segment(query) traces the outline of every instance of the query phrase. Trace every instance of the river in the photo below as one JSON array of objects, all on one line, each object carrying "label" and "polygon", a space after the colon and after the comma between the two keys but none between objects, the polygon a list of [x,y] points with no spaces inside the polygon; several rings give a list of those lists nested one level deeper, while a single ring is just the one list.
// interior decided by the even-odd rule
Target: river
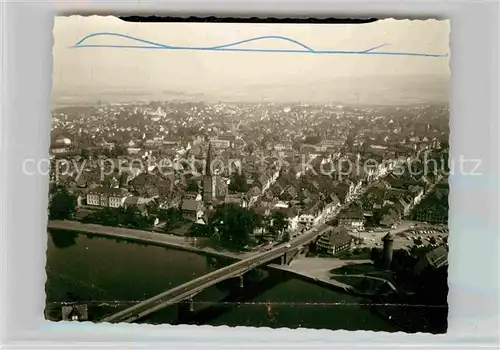
[{"label": "river", "polygon": [[[227,262],[214,262],[210,258],[192,253],[173,249],[81,234],[55,231],[48,233],[46,297],[47,301],[46,318],[54,320],[60,319],[61,303],[75,301],[88,303],[90,320],[95,320],[107,314],[116,312],[147,298],[214,270]],[[243,292],[235,285],[237,281],[231,281],[209,288],[195,297],[193,315],[181,323],[236,326],[305,328],[386,331],[397,331],[394,327],[381,317],[373,313],[362,299],[338,292],[298,279],[286,274],[261,271],[256,271],[247,278]],[[178,323],[178,307],[172,306],[153,314],[140,322],[147,323]]]}]

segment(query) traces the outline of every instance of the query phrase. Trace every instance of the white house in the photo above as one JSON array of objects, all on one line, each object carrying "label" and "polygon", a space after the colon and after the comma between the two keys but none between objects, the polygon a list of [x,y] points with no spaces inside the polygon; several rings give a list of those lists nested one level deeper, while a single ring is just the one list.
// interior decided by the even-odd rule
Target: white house
[{"label": "white house", "polygon": [[91,190],[87,195],[87,205],[116,208],[123,207],[126,198],[132,195],[127,190],[118,188],[108,188],[100,186]]},{"label": "white house", "polygon": [[316,217],[315,215],[308,213],[302,213],[298,218],[298,224],[305,226],[307,228],[309,228],[315,223]]}]

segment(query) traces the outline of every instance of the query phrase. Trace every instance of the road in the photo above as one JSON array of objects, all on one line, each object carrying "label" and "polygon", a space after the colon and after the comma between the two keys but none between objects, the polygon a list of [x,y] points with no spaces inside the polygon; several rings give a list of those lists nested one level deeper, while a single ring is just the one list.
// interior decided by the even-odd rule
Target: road
[{"label": "road", "polygon": [[237,277],[250,270],[267,263],[283,255],[287,252],[309,243],[320,235],[328,226],[325,222],[332,219],[343,209],[348,207],[355,199],[363,195],[369,187],[369,186],[358,191],[352,199],[343,205],[339,207],[329,215],[321,220],[318,224],[299,236],[287,243],[280,244],[267,251],[254,255],[223,268],[217,270],[193,280],[175,288],[171,289],[115,314],[105,318],[100,322],[132,322],[149,314],[173,304],[177,303],[183,300],[191,298],[199,292],[209,287],[229,278]]},{"label": "road", "polygon": [[346,277],[365,278],[375,280],[380,282],[385,283],[394,291],[397,291],[396,287],[389,281],[383,278],[362,274],[353,274],[347,275],[337,274],[333,274],[330,276],[334,278],[337,277]]},{"label": "road", "polygon": [[[360,248],[367,247],[371,248],[379,246],[382,247],[382,239],[389,231],[393,236],[393,241],[394,239],[393,248],[396,250],[414,246],[414,241],[408,238],[410,232],[421,230],[431,230],[440,226],[425,224],[420,222],[403,220],[395,229],[375,229],[370,231],[352,232],[352,236],[363,238],[363,243],[358,246]],[[427,234],[420,234],[423,238],[432,236],[436,239],[440,236],[446,236],[449,234],[435,231],[435,233]],[[428,241],[424,241],[424,243]]]},{"label": "road", "polygon": [[[394,249],[400,249],[414,245],[414,240],[408,239],[408,235],[402,233],[406,231],[431,229],[440,225],[433,225],[411,220],[402,220],[394,229],[378,230],[373,230],[373,232],[361,232],[351,233],[354,235],[365,239],[361,247],[373,247],[382,245],[382,239],[389,231],[393,236],[394,241],[393,245]],[[431,193],[442,178],[441,174],[438,178],[436,182],[431,185],[424,195],[421,200],[422,201]],[[434,238],[447,234],[438,232],[428,235],[424,235],[427,237],[434,236]],[[423,244],[426,244],[425,239]]]},{"label": "road", "polygon": [[[199,292],[226,279],[236,277],[250,270],[267,263],[281,256],[287,252],[296,249],[305,244],[309,243],[320,235],[329,225],[321,223],[314,227],[287,243],[280,244],[267,251],[253,255],[243,260],[200,277],[175,288],[171,289],[131,307],[108,317],[104,318],[101,322],[132,322],[149,314],[168,306],[192,297]],[[323,221],[329,220],[337,215],[339,211],[349,206],[352,200],[338,208]],[[358,192],[356,197],[361,196],[366,189]]]}]

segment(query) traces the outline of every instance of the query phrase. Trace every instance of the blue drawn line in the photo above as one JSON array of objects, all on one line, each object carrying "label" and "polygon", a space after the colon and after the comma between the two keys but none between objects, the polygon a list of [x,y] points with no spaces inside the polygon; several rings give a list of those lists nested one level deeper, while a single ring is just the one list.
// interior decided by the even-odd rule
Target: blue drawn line
[{"label": "blue drawn line", "polygon": [[365,53],[373,51],[380,48],[389,45],[387,44],[382,44],[364,51],[363,52]]},{"label": "blue drawn line", "polygon": [[[94,33],[84,37],[75,44],[72,48],[117,48],[140,49],[153,49],[203,51],[222,51],[245,52],[264,52],[287,53],[333,54],[340,54],[389,55],[410,56],[433,57],[447,57],[449,54],[432,54],[422,53],[400,52],[391,52],[375,51],[390,44],[385,44],[379,45],[366,50],[356,51],[330,50],[315,50],[296,40],[282,36],[264,36],[252,38],[228,44],[206,47],[172,46],[117,33],[109,33],[103,32],[101,33]],[[283,41],[287,41],[295,44],[302,49],[253,49],[235,48],[234,46],[240,45],[249,42],[265,40],[268,39],[275,39]],[[115,36],[125,38],[140,43],[147,45],[123,45],[101,44],[84,44],[87,39],[97,36]]]}]

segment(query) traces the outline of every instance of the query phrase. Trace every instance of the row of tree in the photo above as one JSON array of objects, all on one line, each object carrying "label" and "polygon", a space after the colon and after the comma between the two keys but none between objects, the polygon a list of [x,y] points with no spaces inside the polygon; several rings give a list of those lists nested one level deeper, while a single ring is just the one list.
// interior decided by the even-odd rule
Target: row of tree
[{"label": "row of tree", "polygon": [[82,222],[98,224],[108,226],[120,226],[139,229],[145,229],[149,228],[153,225],[155,218],[143,214],[137,207],[130,207],[126,208],[104,208],[94,212],[86,216],[82,219]]},{"label": "row of tree", "polygon": [[[216,207],[209,217],[206,225],[192,224],[188,234],[192,236],[206,236],[214,238],[221,246],[230,249],[239,250],[251,243],[254,232],[260,229],[267,236],[275,240],[285,241],[289,239],[287,230],[288,226],[288,221],[285,215],[278,211],[266,216],[261,215],[252,209],[245,208],[233,203],[226,203]],[[162,209],[153,204],[148,206],[144,212],[135,207],[121,208],[104,208],[91,213],[83,218],[82,222],[92,223],[110,226],[118,226],[142,229],[147,229],[153,226],[155,221],[166,222],[165,230],[171,230],[184,223],[181,210],[177,208]],[[62,188],[54,191],[49,208],[49,216],[51,220],[57,220],[74,219],[77,207],[77,198]]]},{"label": "row of tree", "polygon": [[228,186],[228,189],[230,193],[245,193],[249,191],[251,187],[247,184],[247,180],[245,174],[236,173],[231,176],[231,180]]},{"label": "row of tree", "polygon": [[179,227],[186,223],[179,208],[173,207],[165,209],[159,207],[156,203],[153,202],[145,206],[146,207],[141,211],[137,206],[132,206],[125,208],[103,208],[85,217],[82,221],[111,226],[123,226],[141,229],[148,229],[152,227],[158,218],[158,222],[164,222],[165,224],[163,228],[165,231],[169,231]]}]

